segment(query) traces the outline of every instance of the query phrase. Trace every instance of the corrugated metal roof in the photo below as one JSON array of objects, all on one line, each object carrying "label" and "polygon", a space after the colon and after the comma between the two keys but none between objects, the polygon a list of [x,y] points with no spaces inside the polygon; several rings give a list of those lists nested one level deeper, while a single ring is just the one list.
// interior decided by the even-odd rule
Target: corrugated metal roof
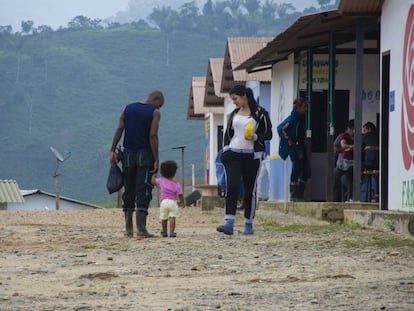
[{"label": "corrugated metal roof", "polygon": [[18,185],[16,181],[14,180],[0,180],[0,203],[24,203],[24,199],[21,193]]},{"label": "corrugated metal roof", "polygon": [[[20,192],[23,197],[27,196],[38,195],[42,195],[50,197],[56,198],[56,194],[51,193],[47,192],[38,189],[34,189],[32,190],[20,190]],[[78,204],[91,207],[96,209],[101,208],[100,206],[86,202],[62,196],[59,196],[59,199],[62,200],[69,202]]]},{"label": "corrugated metal roof", "polygon": [[363,17],[364,27],[365,33],[374,37],[378,36],[379,26],[378,13],[365,15],[363,13],[346,15],[342,14],[336,10],[301,16],[288,28],[277,36],[264,48],[248,59],[235,69],[244,69],[248,71],[257,70],[263,68],[268,68],[273,64],[285,59],[289,54],[303,50],[309,47],[313,47],[326,46],[329,41],[329,37],[334,31],[336,44],[340,44],[354,41],[356,29],[357,20]]},{"label": "corrugated metal roof", "polygon": [[260,81],[267,82],[271,81],[271,71],[269,70],[253,73],[249,73],[245,70],[240,70],[234,71],[238,66],[258,51],[264,48],[272,39],[271,37],[244,37],[240,38],[228,38],[225,53],[223,66],[222,81],[220,91],[226,94],[235,85],[240,84],[240,82],[253,81]]},{"label": "corrugated metal roof", "polygon": [[382,0],[342,0],[339,5],[338,7],[338,11],[343,14],[362,14],[360,13],[367,14],[378,14],[381,12],[381,8],[384,1]]},{"label": "corrugated metal roof", "polygon": [[[224,98],[218,96],[216,90],[215,86],[221,82],[221,73],[220,76],[220,80],[216,82],[217,78],[213,74],[213,67],[217,67],[221,65],[221,71],[223,64],[223,59],[216,59],[210,58],[208,62],[206,78],[205,94],[204,101],[204,107],[224,107]],[[217,70],[215,70],[215,74],[217,75]],[[222,114],[224,109],[223,108],[221,112]]]}]

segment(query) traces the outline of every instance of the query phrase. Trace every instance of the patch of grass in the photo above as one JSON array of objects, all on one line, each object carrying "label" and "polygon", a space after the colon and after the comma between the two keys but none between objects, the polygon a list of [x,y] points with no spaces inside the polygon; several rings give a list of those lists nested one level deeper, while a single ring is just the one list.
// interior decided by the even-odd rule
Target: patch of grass
[{"label": "patch of grass", "polygon": [[405,247],[414,248],[414,240],[407,239],[401,238],[402,239],[396,238],[387,238],[372,236],[374,237],[369,237],[365,239],[352,240],[346,239],[343,241],[347,247],[354,248],[365,248],[369,247],[388,248],[400,248]]},{"label": "patch of grass", "polygon": [[304,233],[312,233],[327,234],[346,230],[347,229],[352,229],[350,227],[335,223],[335,224],[318,225],[312,224],[281,224],[275,220],[271,219],[263,219],[259,221],[260,225],[264,230],[271,231],[295,232]]},{"label": "patch of grass", "polygon": [[[119,247],[121,246],[117,245],[106,245],[102,247],[105,251],[108,251],[119,250]],[[125,250],[125,251],[129,249],[129,246],[128,249]]]},{"label": "patch of grass", "polygon": [[117,203],[116,199],[115,201],[102,200],[100,201],[96,201],[91,204],[93,204],[99,206],[103,208],[115,208],[117,207]]},{"label": "patch of grass", "polygon": [[[395,249],[408,248],[414,248],[414,239],[407,238],[403,236],[399,236],[381,231],[371,230],[365,230],[368,228],[355,223],[333,223],[318,225],[320,224],[304,224],[300,223],[290,224],[283,224],[274,219],[264,217],[257,219],[257,226],[260,226],[263,230],[275,232],[283,232],[311,234],[318,237],[318,243],[327,247],[342,246],[348,248],[364,249],[364,248],[387,249]],[[330,234],[336,237],[335,239],[330,239]],[[310,239],[311,243],[315,243],[315,239]],[[307,243],[306,241],[302,241],[302,243]],[[326,235],[326,239],[322,237]]]},{"label": "patch of grass", "polygon": [[87,244],[80,246],[84,249],[96,249],[97,247],[97,245],[95,244]]}]

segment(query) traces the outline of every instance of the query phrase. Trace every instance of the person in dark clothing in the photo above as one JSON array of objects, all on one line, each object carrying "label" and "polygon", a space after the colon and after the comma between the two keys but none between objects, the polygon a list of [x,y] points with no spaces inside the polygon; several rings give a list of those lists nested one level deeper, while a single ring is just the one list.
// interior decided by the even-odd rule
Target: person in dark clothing
[{"label": "person in dark clothing", "polygon": [[[361,147],[362,151],[362,178],[365,185],[365,201],[375,200],[378,193],[379,172],[376,173],[374,172],[379,170],[379,140],[376,126],[372,122],[368,122],[363,125],[362,130],[362,143]],[[372,180],[374,180],[375,185],[372,193]],[[374,199],[373,194],[375,197]]]},{"label": "person in dark clothing", "polygon": [[160,109],[164,103],[164,97],[161,91],[152,91],[144,102],[136,102],[127,105],[120,116],[118,126],[113,137],[110,153],[110,162],[117,162],[117,155],[115,151],[122,134],[124,134],[122,157],[122,164],[124,180],[123,209],[125,215],[126,231],[126,236],[133,236],[133,214],[136,206],[136,215],[137,235],[140,239],[155,236],[147,231],[146,226],[149,205],[152,198],[152,192],[153,186],[151,182],[152,175],[158,172],[159,165],[158,132],[160,117]]},{"label": "person in dark clothing", "polygon": [[363,129],[362,142],[362,147],[361,147],[363,155],[362,160],[362,170],[378,170],[379,166],[379,140],[376,127],[372,122],[368,122],[363,125],[362,131]]},{"label": "person in dark clothing", "polygon": [[254,97],[251,89],[247,88],[243,85],[236,85],[229,92],[231,98],[237,107],[231,112],[224,136],[223,151],[221,158],[225,171],[226,183],[225,206],[225,223],[217,227],[217,231],[229,235],[233,235],[233,227],[236,213],[240,184],[242,181],[243,187],[244,229],[243,234],[249,235],[254,233],[253,226],[253,220],[255,215],[256,203],[256,183],[261,160],[263,160],[265,153],[265,140],[270,140],[272,137],[272,126],[268,112],[262,107],[258,105]]},{"label": "person in dark clothing", "polygon": [[292,169],[290,179],[290,197],[291,201],[304,201],[304,192],[308,178],[310,177],[310,169],[306,149],[306,138],[305,117],[307,109],[307,104],[306,100],[302,98],[297,98],[293,104],[293,109],[290,115],[278,125],[277,129],[280,139],[279,154],[284,161],[289,156],[292,162]]},{"label": "person in dark clothing", "polygon": [[338,153],[338,157],[335,169],[334,170],[333,198],[333,202],[342,202],[342,183],[344,180],[344,185],[346,189],[346,201],[352,201],[353,195],[352,191],[353,189],[353,169],[354,135],[354,120],[350,120],[347,127],[346,131],[338,135],[334,142],[334,149]]}]

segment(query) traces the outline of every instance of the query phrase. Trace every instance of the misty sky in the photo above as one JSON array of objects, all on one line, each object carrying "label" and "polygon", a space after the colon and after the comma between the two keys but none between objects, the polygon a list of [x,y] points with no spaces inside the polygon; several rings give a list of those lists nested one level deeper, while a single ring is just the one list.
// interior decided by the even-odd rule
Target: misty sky
[{"label": "misty sky", "polygon": [[[47,25],[55,29],[61,26],[66,27],[68,22],[78,15],[82,15],[92,19],[97,18],[103,19],[115,16],[118,12],[127,10],[130,0],[0,0],[0,26],[11,25],[14,31],[21,31],[21,21],[31,20],[35,22],[34,26]],[[176,9],[175,3],[179,5],[193,0],[131,0],[142,6],[143,19],[152,11],[149,8],[168,6],[172,7]],[[197,4],[204,4],[206,0],[194,0]]]},{"label": "misty sky", "polygon": [[[21,21],[34,20],[34,26],[47,25],[55,29],[59,28],[60,26],[67,27],[67,23],[76,16],[81,15],[94,19],[95,18],[103,19],[115,16],[119,11],[125,11],[128,7],[130,0],[0,0],[0,26],[11,25],[14,31],[21,31]],[[173,3],[177,3],[182,4],[193,0],[134,0],[146,7],[169,6],[174,7]],[[317,5],[317,0],[281,0],[275,2],[289,2],[293,4],[297,10],[301,10],[312,5]],[[201,6],[207,1],[205,0],[195,0],[195,2]]]},{"label": "misty sky", "polygon": [[125,10],[128,6],[129,0],[0,0],[0,25],[11,25],[15,31],[20,30],[21,20],[34,20],[35,26],[46,25],[56,29],[62,26],[66,27],[68,22],[73,18],[79,15],[83,15],[92,18],[106,18],[114,15],[119,11]]}]

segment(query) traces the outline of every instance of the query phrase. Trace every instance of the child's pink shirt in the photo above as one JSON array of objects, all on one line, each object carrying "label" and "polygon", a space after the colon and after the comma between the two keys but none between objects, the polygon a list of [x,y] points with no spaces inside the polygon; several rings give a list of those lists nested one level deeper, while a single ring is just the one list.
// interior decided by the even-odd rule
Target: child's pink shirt
[{"label": "child's pink shirt", "polygon": [[163,177],[159,177],[161,178],[156,178],[156,182],[157,184],[160,188],[160,200],[163,201],[161,200],[167,199],[176,200],[178,195],[182,194],[182,191],[180,183],[178,182],[173,181]]}]

